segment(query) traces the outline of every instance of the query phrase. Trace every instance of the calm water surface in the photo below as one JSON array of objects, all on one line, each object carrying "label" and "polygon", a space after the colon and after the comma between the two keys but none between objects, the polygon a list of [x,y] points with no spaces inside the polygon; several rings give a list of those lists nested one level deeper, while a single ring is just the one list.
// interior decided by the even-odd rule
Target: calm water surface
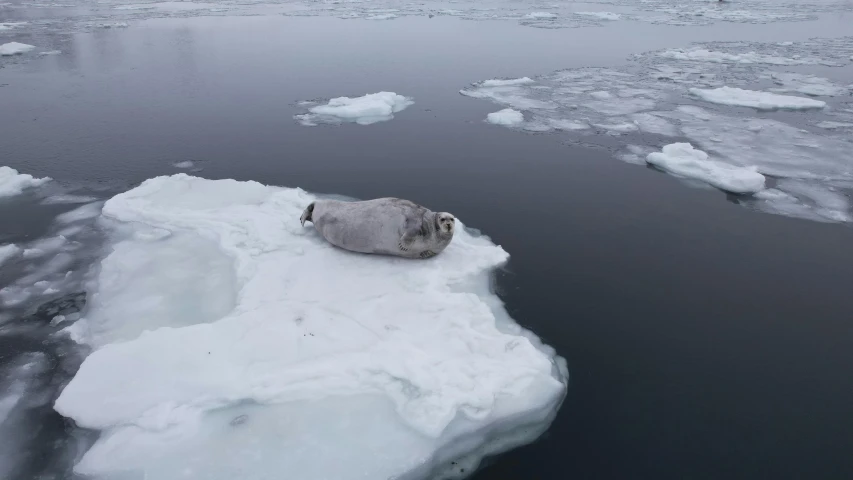
[{"label": "calm water surface", "polygon": [[[534,75],[568,67],[620,65],[629,54],[698,41],[739,39],[781,41],[844,33],[844,21],[830,17],[817,22],[684,28],[619,22],[619,27],[548,30],[526,28],[510,23],[411,18],[380,22],[274,17],[165,19],[138,22],[127,29],[78,34],[60,41],[64,54],[5,65],[0,74],[0,146],[5,166],[110,194],[124,190],[149,177],[179,172],[171,164],[191,159],[206,178],[234,178],[358,197],[401,196],[457,215],[511,253],[510,264],[498,276],[498,289],[512,316],[567,358],[571,376],[567,399],[550,431],[536,443],[505,454],[474,476],[478,479],[853,479],[853,294],[853,232],[850,228],[755,213],[726,200],[719,191],[688,188],[670,176],[616,161],[608,150],[567,145],[564,137],[517,133],[481,121],[496,106],[459,95],[458,90],[472,82],[494,77]],[[414,97],[416,103],[391,121],[368,126],[302,127],[293,120],[298,100],[359,95],[384,90]],[[35,207],[21,199],[0,203],[0,240],[17,242],[39,236],[59,207]],[[51,451],[44,446],[65,429],[56,414],[43,420],[47,434],[31,442],[35,456],[26,476],[51,469]]]}]

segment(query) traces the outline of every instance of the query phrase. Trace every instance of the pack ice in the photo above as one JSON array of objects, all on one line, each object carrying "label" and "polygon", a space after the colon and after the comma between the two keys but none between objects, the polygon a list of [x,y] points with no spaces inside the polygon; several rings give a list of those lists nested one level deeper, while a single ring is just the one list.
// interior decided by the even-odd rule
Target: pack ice
[{"label": "pack ice", "polygon": [[301,212],[315,197],[301,190],[230,180],[208,180],[180,174],[152,179],[104,203],[101,221],[116,238],[111,252],[102,260],[85,317],[76,323],[75,335],[94,349],[54,404],[57,411],[83,426],[103,433],[74,469],[97,478],[128,474],[148,478],[248,479],[269,478],[271,472],[302,480],[457,477],[468,475],[481,457],[531,441],[547,428],[565,394],[565,364],[552,350],[512,321],[489,287],[490,271],[505,262],[509,254],[486,238],[461,228],[443,254],[428,261],[355,254],[334,248],[298,221]]}]

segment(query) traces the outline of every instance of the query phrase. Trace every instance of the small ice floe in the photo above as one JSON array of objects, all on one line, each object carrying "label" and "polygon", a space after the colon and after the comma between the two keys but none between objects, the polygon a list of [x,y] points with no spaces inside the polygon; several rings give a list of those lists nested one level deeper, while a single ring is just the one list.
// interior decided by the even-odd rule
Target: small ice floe
[{"label": "small ice floe", "polygon": [[522,113],[516,110],[509,108],[494,112],[487,115],[486,121],[495,125],[514,126],[523,123],[524,117]]},{"label": "small ice floe", "polygon": [[651,153],[645,158],[647,162],[671,174],[682,177],[701,181],[720,189],[731,193],[744,194],[759,192],[765,188],[765,177],[759,173],[755,167],[739,167],[712,160],[704,151],[698,150],[688,143],[674,143],[663,147],[662,152]]},{"label": "small ice floe", "polygon": [[30,51],[36,48],[35,46],[27,44],[16,42],[11,42],[0,45],[0,56],[8,56],[19,55]]},{"label": "small ice floe", "polygon": [[294,116],[300,123],[306,126],[315,126],[319,123],[326,123],[337,124],[345,122],[352,122],[361,125],[368,125],[393,119],[395,114],[414,104],[413,99],[391,92],[380,92],[353,98],[347,97],[333,98],[325,104],[311,107],[308,113]]}]

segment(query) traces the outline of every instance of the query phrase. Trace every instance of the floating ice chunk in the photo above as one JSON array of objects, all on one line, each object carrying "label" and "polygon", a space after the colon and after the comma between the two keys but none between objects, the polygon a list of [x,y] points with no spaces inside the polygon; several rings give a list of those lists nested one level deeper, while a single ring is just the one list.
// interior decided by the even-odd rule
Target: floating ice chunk
[{"label": "floating ice chunk", "polygon": [[151,10],[157,7],[154,5],[119,5],[111,7],[114,9],[119,10]]},{"label": "floating ice chunk", "polygon": [[723,52],[713,51],[702,48],[693,48],[689,49],[671,49],[658,53],[659,56],[676,60],[721,63],[759,64],[782,65],[797,65],[816,64],[820,63],[820,59],[810,58],[787,58],[761,54],[753,52],[749,52],[741,54],[732,54]]},{"label": "floating ice chunk", "polygon": [[385,14],[378,14],[372,15],[365,17],[365,19],[370,20],[390,20],[398,17],[396,16],[398,15],[391,13],[387,13]]},{"label": "floating ice chunk", "polygon": [[0,166],[0,198],[17,195],[23,192],[25,189],[39,186],[49,181],[50,177],[36,178],[28,174],[20,174],[17,170],[4,166]]},{"label": "floating ice chunk", "polygon": [[612,94],[606,91],[594,91],[596,92],[591,92],[589,95],[596,99],[603,100],[609,99],[613,98]]},{"label": "floating ice chunk", "polygon": [[722,87],[714,89],[708,89],[690,88],[690,93],[703,100],[714,103],[725,105],[750,107],[759,110],[777,110],[781,109],[794,110],[821,109],[827,106],[825,102],[808,98],[799,97],[728,87]]},{"label": "floating ice chunk", "polygon": [[[512,321],[489,287],[489,271],[507,260],[507,253],[484,237],[475,237],[460,224],[453,242],[441,255],[428,261],[414,262],[392,257],[353,254],[328,245],[312,228],[299,226],[298,217],[313,197],[298,189],[267,187],[254,182],[212,181],[181,175],[154,178],[104,204],[104,218],[119,228],[160,228],[174,233],[153,245],[134,241],[111,253],[112,273],[98,276],[87,320],[106,304],[122,315],[100,326],[108,329],[160,321],[142,335],[119,335],[115,343],[99,344],[55,402],[55,409],[83,426],[104,431],[74,470],[83,475],[106,476],[124,472],[161,479],[192,478],[210,480],[261,477],[271,471],[286,471],[295,478],[426,478],[457,457],[508,448],[535,438],[550,421],[566,390],[553,351]],[[234,304],[209,318],[198,317],[195,307],[215,300],[221,289],[186,292],[186,285],[204,281],[207,269],[168,268],[167,258],[155,259],[164,248],[203,264],[215,257],[230,260]],[[177,289],[193,297],[174,303],[166,314],[179,325],[164,325],[161,320],[137,316],[145,296],[154,304]],[[139,265],[151,262],[152,277],[144,286],[134,284]],[[514,441],[495,447],[489,439],[507,436]],[[109,288],[122,271],[126,288]],[[230,455],[209,455],[224,448]],[[143,298],[132,301],[138,287]]]},{"label": "floating ice chunk", "polygon": [[81,344],[86,344],[88,338],[88,333],[86,321],[82,319],[64,328],[59,332],[69,336],[70,339],[76,343]]},{"label": "floating ice chunk", "polygon": [[47,56],[58,55],[62,53],[60,50],[53,50],[49,51],[41,52],[38,54],[42,56]]},{"label": "floating ice chunk", "polygon": [[621,15],[616,13],[603,11],[584,11],[582,12],[573,12],[577,15],[597,18],[603,20],[613,21],[621,19],[622,17]]},{"label": "floating ice chunk", "polygon": [[354,98],[344,97],[333,98],[325,105],[315,106],[309,109],[309,114],[295,116],[303,125],[310,126],[320,123],[330,123],[353,122],[362,125],[368,125],[379,122],[390,120],[394,118],[394,113],[400,112],[414,103],[412,99],[392,92],[381,92]]},{"label": "floating ice chunk", "polygon": [[191,161],[180,161],[182,162],[177,162],[173,164],[174,167],[184,169],[189,169],[194,167],[194,163]]},{"label": "floating ice chunk", "polygon": [[82,206],[68,212],[61,214],[56,217],[56,222],[63,224],[67,224],[89,219],[97,217],[100,214],[103,202],[94,202]]},{"label": "floating ice chunk", "polygon": [[843,122],[827,121],[823,121],[816,124],[817,127],[831,130],[838,129],[853,128],[853,123]]},{"label": "floating ice chunk", "polygon": [[497,112],[489,113],[486,118],[487,122],[497,125],[512,126],[523,123],[524,117],[522,113],[516,110],[509,108]]},{"label": "floating ice chunk", "polygon": [[533,12],[526,15],[525,14],[525,18],[530,19],[553,19],[558,17],[558,15],[553,13],[547,12]]},{"label": "floating ice chunk", "polygon": [[728,164],[711,160],[705,152],[695,149],[688,143],[674,143],[663,147],[662,152],[655,152],[647,155],[647,162],[665,171],[681,177],[702,181],[727,192],[742,194],[759,192],[765,188],[765,177],[754,168],[733,166]]},{"label": "floating ice chunk", "polygon": [[22,26],[28,24],[28,22],[0,22],[0,31],[8,30]]},{"label": "floating ice chunk", "polygon": [[0,267],[4,263],[21,253],[21,248],[13,244],[6,244],[4,245],[0,245]]},{"label": "floating ice chunk", "polygon": [[495,87],[506,86],[523,85],[535,83],[534,81],[528,77],[520,77],[522,78],[510,79],[494,79],[486,80],[478,84],[479,86],[484,87]]},{"label": "floating ice chunk", "polygon": [[36,48],[36,47],[32,45],[15,42],[11,42],[0,45],[0,56],[8,56],[19,55],[30,51]]}]

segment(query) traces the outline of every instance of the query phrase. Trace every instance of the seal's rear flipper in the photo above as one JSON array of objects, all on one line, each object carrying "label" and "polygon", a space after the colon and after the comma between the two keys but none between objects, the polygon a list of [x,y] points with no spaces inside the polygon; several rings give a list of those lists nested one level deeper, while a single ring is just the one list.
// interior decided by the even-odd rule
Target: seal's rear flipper
[{"label": "seal's rear flipper", "polygon": [[306,223],[304,222],[309,221],[313,222],[312,214],[314,209],[314,203],[312,202],[304,211],[300,219],[302,226]]}]

